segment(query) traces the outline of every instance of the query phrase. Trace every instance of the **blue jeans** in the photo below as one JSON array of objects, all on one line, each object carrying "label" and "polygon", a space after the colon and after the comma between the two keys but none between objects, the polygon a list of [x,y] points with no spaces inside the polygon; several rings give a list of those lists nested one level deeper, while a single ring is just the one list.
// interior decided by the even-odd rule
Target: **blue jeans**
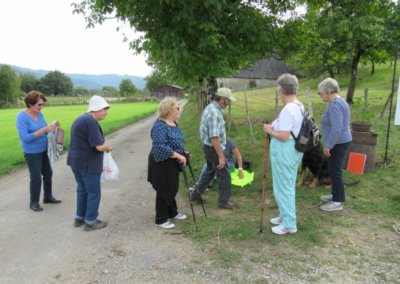
[{"label": "blue jeans", "polygon": [[29,169],[30,177],[30,205],[39,203],[41,188],[42,180],[42,176],[43,178],[44,199],[52,199],[52,173],[53,175],[48,156],[46,152],[32,154],[24,153],[25,159],[27,163]]},{"label": "blue jeans", "polygon": [[101,191],[100,180],[101,174],[89,174],[80,172],[76,170],[72,169],[77,183],[77,207],[76,214],[75,218],[81,220],[85,219],[85,222],[90,225],[94,224],[96,222],[98,215],[98,211],[100,203],[101,195]]},{"label": "blue jeans", "polygon": [[337,202],[345,202],[345,191],[343,178],[342,174],[342,170],[345,156],[346,156],[350,146],[350,142],[347,143],[337,144],[332,148],[330,152],[331,156],[328,159],[328,170],[331,178],[332,186],[332,201]]}]

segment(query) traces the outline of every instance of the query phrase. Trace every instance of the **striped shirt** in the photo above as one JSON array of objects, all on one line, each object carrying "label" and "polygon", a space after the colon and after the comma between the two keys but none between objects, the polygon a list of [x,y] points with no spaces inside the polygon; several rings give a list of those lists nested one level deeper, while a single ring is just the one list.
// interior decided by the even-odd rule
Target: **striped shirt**
[{"label": "striped shirt", "polygon": [[200,137],[204,145],[213,146],[211,140],[212,137],[219,137],[221,145],[226,145],[226,135],[225,122],[223,116],[223,110],[214,100],[205,108],[202,115],[201,120],[199,131],[200,133]]}]

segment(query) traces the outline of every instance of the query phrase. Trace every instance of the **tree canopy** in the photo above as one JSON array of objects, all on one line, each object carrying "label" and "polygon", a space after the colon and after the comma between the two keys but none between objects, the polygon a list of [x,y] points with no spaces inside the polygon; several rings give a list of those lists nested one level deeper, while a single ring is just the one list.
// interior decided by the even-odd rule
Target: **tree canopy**
[{"label": "tree canopy", "polygon": [[20,81],[18,75],[13,71],[11,67],[7,65],[4,65],[0,67],[0,106],[4,107],[5,106],[9,106],[13,104],[21,94],[20,87]]},{"label": "tree canopy", "polygon": [[140,37],[130,42],[132,48],[137,52],[147,52],[150,63],[163,73],[178,82],[195,83],[213,76],[220,77],[230,75],[258,59],[266,56],[273,51],[275,22],[273,16],[267,16],[260,10],[249,4],[250,1],[232,1],[210,0],[198,1],[176,0],[172,1],[138,0],[126,0],[122,1],[114,0],[87,0],[75,5],[75,12],[84,14],[89,26],[100,24],[110,17],[115,17],[130,24],[132,28],[141,33]]}]

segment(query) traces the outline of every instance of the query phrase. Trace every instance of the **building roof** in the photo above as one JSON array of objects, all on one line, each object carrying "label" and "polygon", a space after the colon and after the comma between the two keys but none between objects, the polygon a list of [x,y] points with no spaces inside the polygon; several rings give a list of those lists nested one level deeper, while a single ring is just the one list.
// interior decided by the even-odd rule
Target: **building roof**
[{"label": "building roof", "polygon": [[290,72],[288,66],[277,56],[274,55],[268,58],[261,59],[257,61],[246,69],[241,71],[238,73],[232,76],[232,78],[240,78],[263,79],[277,79],[281,74]]}]

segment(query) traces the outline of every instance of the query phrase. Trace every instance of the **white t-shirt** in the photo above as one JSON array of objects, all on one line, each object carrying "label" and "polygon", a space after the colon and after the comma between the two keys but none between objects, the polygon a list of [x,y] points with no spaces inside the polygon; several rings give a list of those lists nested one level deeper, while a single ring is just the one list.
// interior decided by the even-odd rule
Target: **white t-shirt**
[{"label": "white t-shirt", "polygon": [[[305,110],[303,104],[299,105],[295,103],[287,103],[283,108],[277,118],[273,121],[272,126],[274,131],[291,131],[297,137],[299,133],[303,119],[303,114],[302,116],[301,110]],[[291,135],[289,139],[294,139]]]}]

